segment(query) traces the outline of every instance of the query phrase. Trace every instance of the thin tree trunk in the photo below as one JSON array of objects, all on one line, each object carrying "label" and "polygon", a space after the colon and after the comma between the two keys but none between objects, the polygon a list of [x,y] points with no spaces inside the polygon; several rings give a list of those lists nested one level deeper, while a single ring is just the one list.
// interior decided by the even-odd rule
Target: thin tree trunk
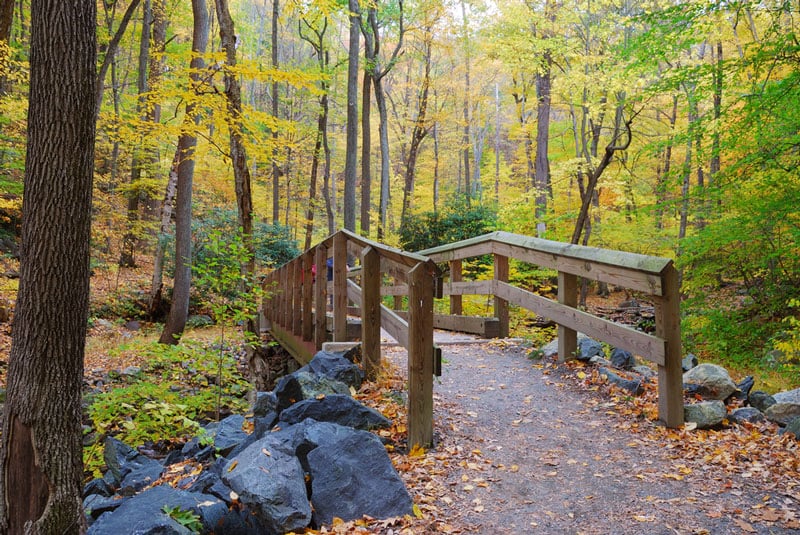
[{"label": "thin tree trunk", "polygon": [[467,206],[471,206],[472,192],[472,188],[470,178],[470,157],[469,150],[471,142],[470,129],[470,93],[471,89],[470,84],[470,43],[466,10],[465,0],[461,0],[461,4],[464,38],[465,68],[465,89],[463,107],[463,121],[464,121],[462,142],[463,158],[464,187],[466,198]]},{"label": "thin tree trunk", "polygon": [[551,67],[552,61],[549,51],[544,54],[543,62],[545,66],[542,72],[537,72],[536,77],[537,107],[537,131],[536,142],[537,146],[534,164],[535,186],[535,215],[537,223],[537,234],[540,238],[544,237],[546,227],[545,218],[547,214],[547,193],[550,187],[550,170],[548,153],[551,98]]},{"label": "thin tree trunk", "polygon": [[105,56],[99,69],[94,93],[95,97],[95,112],[97,118],[102,104],[104,89],[105,77],[110,67],[124,33],[133,15],[141,0],[131,0],[131,2],[126,10],[114,35],[106,48]]},{"label": "thin tree trunk", "polygon": [[361,195],[360,218],[361,233],[365,236],[369,236],[370,226],[371,168],[371,127],[370,123],[371,115],[371,86],[373,82],[372,77],[368,69],[365,69],[362,81],[362,136],[361,159]]},{"label": "thin tree trunk", "polygon": [[432,43],[431,28],[427,28],[424,39],[425,47],[425,71],[421,90],[418,101],[418,111],[411,137],[405,180],[403,205],[401,219],[401,226],[405,225],[410,214],[413,196],[416,163],[421,143],[429,131],[425,122],[426,118],[430,83],[431,55]]},{"label": "thin tree trunk", "polygon": [[358,0],[348,0],[350,29],[349,34],[347,84],[347,114],[343,204],[344,220],[344,228],[352,232],[356,231],[356,183],[358,148],[358,78],[360,23],[360,9]]},{"label": "thin tree trunk", "polygon": [[[0,42],[11,43],[11,31],[15,4],[15,0],[0,0]],[[0,96],[8,94],[11,89],[11,83],[3,73],[0,73]]]},{"label": "thin tree trunk", "polygon": [[3,411],[0,456],[0,532],[12,534],[46,534],[81,533],[87,528],[81,498],[83,474],[81,434],[81,408],[87,316],[89,304],[90,243],[95,135],[95,100],[86,97],[96,89],[96,5],[94,1],[31,0],[30,81],[21,245],[20,280],[15,310],[14,331],[8,363],[6,400]]},{"label": "thin tree trunk", "polygon": [[[277,160],[278,148],[278,132],[275,128],[272,133],[273,144],[272,155],[272,188],[273,192],[272,201],[272,217],[273,223],[279,223],[280,182],[279,184],[280,172]],[[279,0],[273,0],[272,11],[271,61],[273,69],[277,70],[279,66],[278,59],[278,40],[279,8]],[[279,112],[279,84],[276,78],[272,84],[272,116],[277,119]]]},{"label": "thin tree trunk", "polygon": [[670,177],[675,125],[677,120],[678,102],[678,95],[674,94],[671,112],[669,116],[670,132],[664,152],[664,160],[663,173],[656,184],[656,202],[655,219],[656,227],[659,231],[663,229],[663,220],[667,198],[667,188],[666,184]]},{"label": "thin tree trunk", "polygon": [[[193,102],[187,103],[184,124],[184,132],[180,135],[176,151],[177,168],[176,205],[175,258],[175,273],[170,313],[159,340],[162,344],[177,344],[184,330],[188,314],[191,280],[192,245],[191,240],[191,214],[192,186],[195,162],[194,153],[197,142],[195,131],[200,122],[198,106]],[[202,83],[201,70],[206,66],[202,56],[207,48],[209,37],[209,15],[205,0],[191,0],[194,19],[192,49],[194,53],[190,65],[192,86],[196,87]]]},{"label": "thin tree trunk", "polygon": [[[132,150],[131,174],[127,196],[127,230],[123,238],[122,246],[118,265],[122,267],[135,267],[135,257],[136,245],[139,240],[136,229],[139,218],[139,208],[141,193],[139,187],[142,169],[142,154],[146,136],[142,135]],[[145,0],[142,4],[142,26],[139,50],[137,76],[137,89],[138,93],[137,112],[143,123],[147,120],[148,64],[149,64],[151,27],[153,19],[150,0]],[[112,80],[115,73],[112,69]]]},{"label": "thin tree trunk", "polygon": [[[242,113],[241,90],[236,72],[236,39],[234,22],[231,16],[227,0],[216,0],[215,5],[220,28],[220,37],[226,60],[226,68],[224,76],[224,84],[227,103],[230,154],[234,175],[239,230],[247,257],[243,259],[240,268],[243,276],[238,290],[245,294],[249,293],[255,277],[255,252],[253,240],[253,207],[250,174],[247,159],[247,154],[242,134]],[[249,318],[245,326],[246,333],[258,334],[254,318]]]}]

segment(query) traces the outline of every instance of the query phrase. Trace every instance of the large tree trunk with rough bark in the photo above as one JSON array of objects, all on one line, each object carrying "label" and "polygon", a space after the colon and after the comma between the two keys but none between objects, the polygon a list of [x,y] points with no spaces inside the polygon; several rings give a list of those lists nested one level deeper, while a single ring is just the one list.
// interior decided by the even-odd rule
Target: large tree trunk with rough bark
[{"label": "large tree trunk with rough bark", "polygon": [[[191,264],[192,254],[191,231],[191,214],[192,186],[195,162],[194,155],[197,139],[194,131],[200,120],[196,104],[190,102],[186,108],[183,132],[179,138],[176,153],[177,165],[176,169],[177,179],[176,192],[175,271],[172,299],[169,316],[158,342],[166,344],[177,344],[187,321],[191,283]],[[192,84],[196,89],[202,82],[201,70],[206,66],[202,56],[207,47],[209,35],[209,16],[205,0],[191,0],[194,20],[192,49],[194,53],[190,63]]]},{"label": "large tree trunk with rough bark", "polygon": [[31,9],[30,86],[21,250],[20,280],[7,378],[7,395],[2,426],[2,447],[0,451],[0,532],[43,534],[79,533],[86,529],[81,500],[82,466],[81,427],[81,397],[84,349],[89,296],[89,254],[95,133],[95,114],[93,94],[96,84],[96,5],[94,1],[32,0]]}]

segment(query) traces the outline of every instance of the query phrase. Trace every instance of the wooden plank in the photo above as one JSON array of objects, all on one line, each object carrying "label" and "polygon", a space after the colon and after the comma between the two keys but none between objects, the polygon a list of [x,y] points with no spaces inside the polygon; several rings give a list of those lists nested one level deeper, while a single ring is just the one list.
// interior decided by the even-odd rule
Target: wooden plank
[{"label": "wooden plank", "polygon": [[494,281],[486,280],[483,281],[444,282],[443,286],[444,295],[492,295],[494,292]]},{"label": "wooden plank", "polygon": [[[572,308],[576,307],[578,303],[578,296],[577,277],[573,274],[562,272],[558,272],[558,291],[557,295],[558,301],[561,305]],[[558,327],[558,361],[562,362],[573,357],[577,351],[577,332],[569,327],[559,324]]]},{"label": "wooden plank", "polygon": [[516,304],[567,327],[613,345],[627,350],[659,365],[663,365],[665,357],[665,343],[663,339],[649,335],[555,302],[549,299],[498,281],[496,293],[510,302]]},{"label": "wooden plank", "polygon": [[305,341],[313,341],[313,322],[312,318],[313,314],[312,310],[313,306],[314,268],[314,252],[312,248],[303,255],[302,302],[302,339]]},{"label": "wooden plank", "polygon": [[[449,281],[451,285],[463,281],[462,265],[462,261],[459,259],[450,261],[450,277]],[[455,294],[451,292],[449,293],[450,297],[450,315],[463,315],[463,301],[460,294]],[[448,293],[446,282],[443,287],[443,291],[446,296]]]},{"label": "wooden plank", "polygon": [[427,265],[420,263],[409,272],[409,321],[408,376],[409,399],[408,404],[408,444],[411,449],[415,446],[429,447],[433,442],[433,379],[434,375],[433,356],[433,275]]},{"label": "wooden plank", "polygon": [[674,266],[670,265],[663,274],[664,297],[654,298],[655,310],[656,335],[665,340],[665,356],[664,363],[659,365],[658,371],[659,379],[659,417],[667,427],[674,428],[680,427],[684,421],[681,352],[680,321],[680,300],[678,274]]},{"label": "wooden plank", "polygon": [[347,235],[340,232],[334,236],[333,266],[333,317],[334,321],[333,336],[333,341],[338,342],[342,342],[347,341],[347,255]]},{"label": "wooden plank", "polygon": [[[418,254],[423,254],[427,256],[432,260],[437,263],[449,262],[455,260],[464,259],[493,253],[492,242],[487,239],[478,242],[432,254],[421,250]],[[455,242],[458,243],[464,243],[472,240],[466,240],[463,242]]]},{"label": "wooden plank", "polygon": [[303,365],[308,364],[316,352],[314,344],[310,342],[305,342],[300,338],[293,335],[287,330],[273,322],[271,326],[270,331],[275,339],[288,351],[296,361]]},{"label": "wooden plank", "polygon": [[361,307],[362,331],[361,335],[362,343],[362,356],[367,380],[374,381],[377,377],[381,368],[381,353],[380,344],[381,316],[380,312],[381,286],[380,253],[370,246],[364,249],[361,254],[362,274],[362,298]]},{"label": "wooden plank", "polygon": [[[578,245],[562,244],[564,247],[541,250],[527,248],[522,245],[496,242],[493,248],[494,252],[515,258],[515,259],[594,280],[598,280],[654,295],[661,295],[661,290],[660,274],[647,271],[641,271],[623,264],[618,265],[608,264],[594,259],[588,254],[577,255],[573,253],[597,252],[600,259],[607,260],[606,250],[586,247],[581,250],[570,250],[566,247],[583,247]],[[535,238],[529,238],[537,243],[549,241]],[[561,253],[571,253],[566,255]]]},{"label": "wooden plank", "polygon": [[[499,337],[504,338],[508,338],[509,328],[509,310],[508,301],[495,295],[494,300],[494,315],[498,318],[500,325]],[[509,270],[509,261],[507,256],[494,254],[494,266],[493,281],[508,282]]]},{"label": "wooden plank", "polygon": [[317,245],[315,252],[315,263],[317,267],[317,274],[314,286],[314,343],[317,350],[321,350],[322,346],[327,340],[326,312],[327,306],[327,283],[326,279],[327,275],[327,247],[324,245]]},{"label": "wooden plank", "polygon": [[403,285],[387,286],[382,286],[380,290],[382,295],[395,296],[404,296],[408,294],[408,286],[404,284]]},{"label": "wooden plank", "polygon": [[429,259],[418,254],[403,251],[368,239],[358,235],[345,229],[341,229],[333,237],[335,241],[336,235],[341,234],[345,236],[347,240],[355,243],[359,245],[363,248],[370,246],[377,250],[383,258],[391,260],[408,268],[412,268],[420,262],[424,263],[429,261]]},{"label": "wooden plank", "polygon": [[407,349],[409,348],[409,340],[408,323],[396,312],[381,304],[381,322],[382,328],[402,346]]},{"label": "wooden plank", "polygon": [[[492,317],[434,314],[434,328],[444,330],[478,335],[484,338],[496,338],[500,336],[499,319]],[[407,316],[407,311],[396,311],[397,315],[405,319]]]},{"label": "wooden plank", "polygon": [[303,257],[299,256],[294,260],[292,297],[293,301],[292,306],[292,332],[296,335],[301,335],[302,331],[302,308],[303,286]]},{"label": "wooden plank", "polygon": [[287,264],[281,269],[281,317],[279,323],[283,328],[290,329],[291,327],[291,319],[290,315],[291,311],[291,303],[292,295],[290,285],[290,278],[289,274],[291,265]]}]

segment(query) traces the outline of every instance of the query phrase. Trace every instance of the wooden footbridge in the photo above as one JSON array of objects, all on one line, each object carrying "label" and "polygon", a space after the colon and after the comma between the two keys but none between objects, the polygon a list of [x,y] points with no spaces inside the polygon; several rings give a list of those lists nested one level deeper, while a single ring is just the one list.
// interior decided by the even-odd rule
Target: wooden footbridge
[{"label": "wooden footbridge", "polygon": [[[489,337],[508,337],[509,304],[518,305],[558,324],[558,353],[560,361],[573,357],[577,349],[577,331],[640,356],[658,365],[659,417],[667,427],[679,427],[683,422],[682,384],[678,276],[670,259],[561,243],[503,232],[498,232],[414,253],[401,251],[342,230],[270,273],[263,284],[268,296],[263,303],[263,314],[274,337],[301,362],[307,362],[325,341],[344,342],[360,338],[366,376],[373,380],[381,367],[381,328],[408,350],[408,444],[430,445],[433,437],[433,376],[441,373],[441,353],[432,340],[434,327],[473,332]],[[655,335],[647,334],[577,309],[579,277],[600,281],[649,295],[655,305]],[[558,271],[557,302],[515,286],[508,282],[510,258]],[[477,318],[462,315],[462,295],[485,295],[494,297],[494,318]],[[462,260],[491,254],[494,266],[492,280],[463,280]],[[434,314],[434,300],[449,296],[450,315]],[[348,317],[359,317],[361,322],[348,322]],[[332,302],[332,316],[327,315]]]}]

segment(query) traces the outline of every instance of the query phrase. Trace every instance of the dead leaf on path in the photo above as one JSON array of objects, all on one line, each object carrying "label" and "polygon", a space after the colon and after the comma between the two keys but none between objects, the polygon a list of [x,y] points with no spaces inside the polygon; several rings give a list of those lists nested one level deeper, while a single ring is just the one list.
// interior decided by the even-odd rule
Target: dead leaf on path
[{"label": "dead leaf on path", "polygon": [[733,518],[733,522],[738,526],[744,531],[748,533],[757,533],[757,530],[750,524],[742,520],[737,518]]},{"label": "dead leaf on path", "polygon": [[641,522],[654,522],[655,520],[655,516],[651,515],[633,515],[633,517],[636,521]]}]

